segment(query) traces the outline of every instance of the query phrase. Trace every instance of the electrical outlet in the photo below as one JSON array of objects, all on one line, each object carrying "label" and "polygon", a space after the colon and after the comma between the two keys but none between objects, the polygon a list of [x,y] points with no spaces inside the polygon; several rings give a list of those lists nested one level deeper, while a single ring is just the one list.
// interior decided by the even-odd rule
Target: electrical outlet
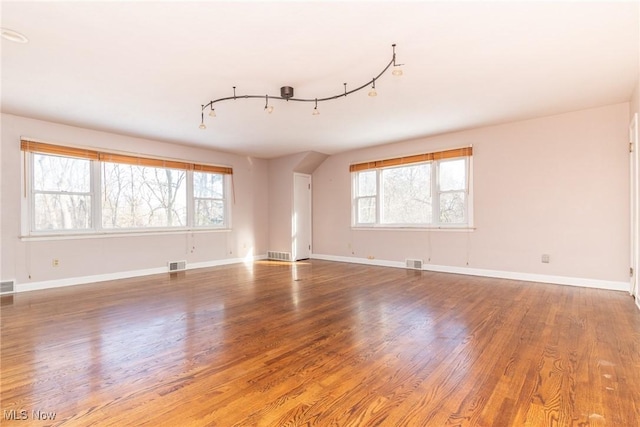
[{"label": "electrical outlet", "polygon": [[52,260],[52,267],[58,267],[59,265],[59,259],[55,258],[53,259]]},{"label": "electrical outlet", "polygon": [[541,262],[544,263],[550,263],[550,255],[548,254],[542,254],[541,258]]},{"label": "electrical outlet", "polygon": [[372,255],[369,255],[367,258],[371,260],[375,259],[376,258]]}]

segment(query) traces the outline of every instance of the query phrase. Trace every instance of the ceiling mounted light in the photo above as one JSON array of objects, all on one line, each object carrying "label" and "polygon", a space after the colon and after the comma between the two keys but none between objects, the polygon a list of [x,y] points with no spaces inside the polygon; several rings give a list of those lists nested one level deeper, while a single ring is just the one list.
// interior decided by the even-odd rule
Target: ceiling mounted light
[{"label": "ceiling mounted light", "polygon": [[270,96],[266,95],[266,103],[264,109],[267,113],[271,114],[273,112],[274,108],[273,106],[269,106],[268,101]]},{"label": "ceiling mounted light", "polygon": [[28,42],[28,38],[22,34],[16,31],[6,28],[0,28],[0,36],[6,40],[18,43],[26,43]]},{"label": "ceiling mounted light", "polygon": [[[201,115],[201,124],[199,125],[199,129],[203,129],[202,130],[206,129],[206,125],[204,123],[204,112],[202,112]],[[202,107],[204,110],[204,105]]]},{"label": "ceiling mounted light", "polygon": [[209,111],[209,116],[212,117],[216,117],[215,109],[213,108],[212,107],[210,113]]},{"label": "ceiling mounted light", "polygon": [[377,96],[377,92],[375,86],[375,77],[372,81],[372,87],[370,91],[368,92],[368,96],[373,97]]},{"label": "ceiling mounted light", "polygon": [[[271,114],[275,108],[269,104],[269,98],[288,101],[303,102],[314,102],[315,106],[311,115],[320,115],[317,105],[319,101],[327,101],[341,98],[364,89],[371,85],[371,89],[368,93],[369,96],[377,96],[377,92],[375,86],[376,81],[392,67],[392,74],[400,77],[403,73],[400,64],[396,64],[396,54],[395,50],[396,44],[391,45],[393,51],[391,60],[379,74],[371,80],[351,90],[347,91],[347,83],[343,83],[344,87],[344,92],[331,96],[320,98],[294,98],[294,88],[290,86],[284,86],[280,88],[280,96],[260,95],[236,95],[236,86],[233,86],[233,96],[224,97],[216,99],[201,107],[202,113],[207,106],[211,108],[210,116],[215,117],[213,104],[220,102],[242,98],[246,99],[255,98],[265,98],[266,101],[264,110]],[[206,129],[203,116],[199,128]]]}]

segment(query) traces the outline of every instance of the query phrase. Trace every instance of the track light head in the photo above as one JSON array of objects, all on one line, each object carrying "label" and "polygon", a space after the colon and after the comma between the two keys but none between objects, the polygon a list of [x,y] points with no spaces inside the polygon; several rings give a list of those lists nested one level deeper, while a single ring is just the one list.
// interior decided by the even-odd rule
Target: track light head
[{"label": "track light head", "polygon": [[267,113],[271,114],[273,112],[274,108],[274,107],[269,105],[269,96],[267,95],[265,95],[265,105],[264,109]]},{"label": "track light head", "polygon": [[368,92],[368,96],[373,97],[377,96],[377,92],[375,86],[375,79],[376,78],[372,79],[372,87],[370,91]]},{"label": "track light head", "polygon": [[[199,129],[203,130],[206,129],[206,125],[204,123],[204,111],[202,111],[201,114],[201,124],[199,125]],[[203,105],[202,104],[201,109],[204,110],[205,106]]]}]

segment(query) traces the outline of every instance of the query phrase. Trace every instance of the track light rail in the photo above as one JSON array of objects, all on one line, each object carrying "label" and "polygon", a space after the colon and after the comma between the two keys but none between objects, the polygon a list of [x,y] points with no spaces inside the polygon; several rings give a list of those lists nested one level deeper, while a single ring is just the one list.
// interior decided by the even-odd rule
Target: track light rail
[{"label": "track light rail", "polygon": [[269,105],[269,100],[281,100],[299,102],[315,102],[315,107],[313,111],[313,115],[319,114],[317,107],[318,102],[328,101],[342,98],[371,86],[373,90],[368,94],[375,97],[375,82],[393,66],[394,69],[392,74],[397,76],[402,75],[401,64],[396,64],[396,51],[395,53],[396,44],[392,44],[392,58],[382,71],[370,80],[354,89],[347,90],[347,83],[343,83],[344,87],[344,91],[338,94],[330,96],[318,98],[296,98],[292,95],[294,91],[292,87],[287,86],[281,87],[281,96],[265,95],[237,95],[235,85],[233,88],[233,95],[213,100],[206,104],[202,104],[201,109],[201,120],[200,129],[206,129],[204,122],[204,113],[205,109],[210,108],[210,116],[215,117],[215,113],[214,104],[225,101],[241,99],[265,99],[266,103],[264,109],[270,113],[273,111],[273,107]]}]

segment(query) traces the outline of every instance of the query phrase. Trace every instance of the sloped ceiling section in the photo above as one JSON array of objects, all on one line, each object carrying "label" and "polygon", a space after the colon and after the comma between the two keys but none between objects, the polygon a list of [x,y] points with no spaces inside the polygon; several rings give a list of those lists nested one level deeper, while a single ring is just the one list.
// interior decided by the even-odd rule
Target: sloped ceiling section
[{"label": "sloped ceiling section", "polygon": [[[628,101],[638,77],[638,2],[199,2],[2,2],[2,26],[21,32],[30,39],[26,45],[2,40],[2,112],[101,130],[267,158],[308,151],[329,154],[382,143]],[[227,101],[216,105],[217,118],[205,116],[206,130],[199,129],[201,106],[213,99],[232,95],[235,85],[239,94],[278,95],[280,86],[293,86],[298,97],[315,98],[341,93],[345,81],[351,89],[373,78],[390,60],[392,42],[397,44],[398,62],[404,63],[404,76],[396,78],[387,73],[376,84],[378,97],[367,97],[367,91],[319,104],[320,116],[311,116],[313,104],[276,101],[273,114],[264,113],[264,99]]]}]

